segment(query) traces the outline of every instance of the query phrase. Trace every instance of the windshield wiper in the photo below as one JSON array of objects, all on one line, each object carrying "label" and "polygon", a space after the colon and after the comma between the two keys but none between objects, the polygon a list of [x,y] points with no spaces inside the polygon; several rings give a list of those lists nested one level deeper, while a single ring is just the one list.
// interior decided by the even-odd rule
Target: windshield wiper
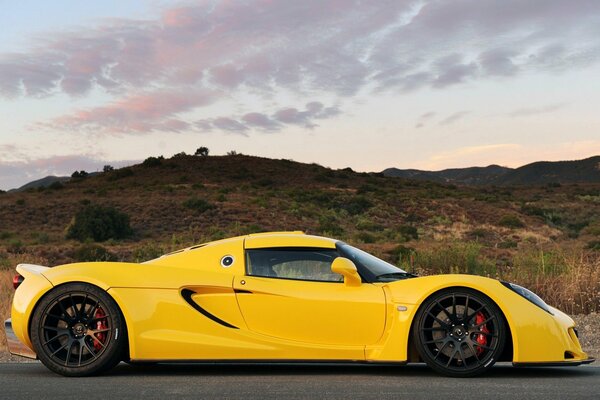
[{"label": "windshield wiper", "polygon": [[380,278],[395,278],[404,279],[417,277],[417,275],[411,273],[405,272],[394,272],[392,273],[387,273],[379,275],[376,276],[376,280],[380,280]]}]

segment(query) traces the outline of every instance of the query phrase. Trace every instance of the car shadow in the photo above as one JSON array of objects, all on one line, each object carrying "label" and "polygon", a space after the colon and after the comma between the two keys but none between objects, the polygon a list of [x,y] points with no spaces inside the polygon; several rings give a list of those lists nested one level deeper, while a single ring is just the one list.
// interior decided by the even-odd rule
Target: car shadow
[{"label": "car shadow", "polygon": [[[314,364],[248,363],[239,364],[231,363],[202,363],[128,364],[122,363],[105,375],[112,376],[135,375],[194,376],[200,375],[207,376],[234,376],[238,375],[257,376],[290,375],[316,376],[337,375],[361,375],[407,377],[443,377],[433,371],[424,364],[410,364],[402,366],[354,364],[338,364],[322,363]],[[555,378],[600,375],[600,368],[592,367],[537,367],[517,368],[508,363],[499,363],[481,377],[472,378],[470,379],[492,378],[497,379],[521,377],[526,378]]]}]

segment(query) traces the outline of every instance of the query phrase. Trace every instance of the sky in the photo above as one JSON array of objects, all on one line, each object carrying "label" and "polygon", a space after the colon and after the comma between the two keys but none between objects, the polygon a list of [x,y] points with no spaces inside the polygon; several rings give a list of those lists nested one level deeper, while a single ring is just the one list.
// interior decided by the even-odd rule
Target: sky
[{"label": "sky", "polygon": [[349,167],[358,171],[380,171],[388,167],[434,170],[495,164],[514,167],[541,160],[579,159],[600,154],[600,0],[388,0],[368,1],[336,0],[203,0],[199,1],[107,0],[101,2],[0,0],[0,189],[6,190],[48,175],[69,175],[76,170],[97,171],[105,165],[128,165],[151,156],[192,153],[200,146],[209,147],[211,155],[238,153],[319,164],[333,168]]}]

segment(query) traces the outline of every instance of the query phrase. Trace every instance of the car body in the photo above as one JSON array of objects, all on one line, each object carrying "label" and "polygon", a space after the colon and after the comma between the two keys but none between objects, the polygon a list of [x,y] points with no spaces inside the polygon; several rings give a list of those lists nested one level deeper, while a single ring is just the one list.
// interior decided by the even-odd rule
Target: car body
[{"label": "car body", "polygon": [[225,361],[230,362],[337,362],[402,363],[424,361],[439,372],[453,376],[469,376],[482,373],[497,361],[510,361],[517,365],[577,365],[594,361],[581,349],[573,320],[559,310],[534,302],[509,284],[485,277],[466,275],[441,275],[416,277],[340,241],[296,232],[275,232],[243,236],[208,243],[177,251],[144,263],[90,262],[69,264],[50,268],[28,265],[18,265],[19,284],[14,297],[11,319],[5,323],[11,352],[39,358],[53,371],[66,375],[88,375],[106,370],[122,360],[133,362]]}]

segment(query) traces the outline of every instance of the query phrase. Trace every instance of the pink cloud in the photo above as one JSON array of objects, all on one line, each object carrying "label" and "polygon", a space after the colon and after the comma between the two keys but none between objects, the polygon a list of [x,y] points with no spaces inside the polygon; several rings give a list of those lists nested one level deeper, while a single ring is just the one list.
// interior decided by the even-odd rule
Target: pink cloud
[{"label": "pink cloud", "polygon": [[69,115],[58,117],[43,126],[59,129],[64,128],[72,130],[100,130],[110,133],[142,133],[154,130],[177,132],[184,130],[190,125],[186,122],[171,117],[199,106],[207,105],[214,100],[214,94],[210,92],[202,93],[174,92],[163,91],[159,93],[146,93],[128,97],[108,105],[87,110],[81,110]]}]

